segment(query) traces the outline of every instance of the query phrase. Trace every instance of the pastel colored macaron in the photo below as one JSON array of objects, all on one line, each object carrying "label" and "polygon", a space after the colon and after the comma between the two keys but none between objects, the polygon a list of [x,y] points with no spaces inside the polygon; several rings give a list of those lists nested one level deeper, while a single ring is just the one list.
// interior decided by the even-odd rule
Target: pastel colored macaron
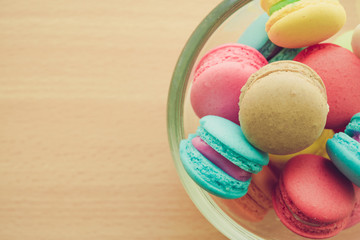
[{"label": "pastel colored macaron", "polygon": [[360,223],[360,187],[357,187],[356,185],[352,186],[354,187],[356,200],[354,208],[350,216],[349,222],[348,223],[346,227],[347,228],[349,228],[359,223]]},{"label": "pastel colored macaron", "polygon": [[336,235],[346,227],[348,223],[355,204],[355,195],[353,185],[334,165],[331,161],[320,156],[314,155],[298,155],[288,161],[281,175],[278,183],[273,194],[273,203],[274,209],[281,222],[290,230],[301,236],[314,239],[328,238]]},{"label": "pastel colored macaron", "polygon": [[262,170],[258,173],[252,175],[252,179],[250,184],[246,195],[240,198],[236,199],[231,199],[213,198],[222,208],[226,212],[236,220],[240,221],[245,220],[252,222],[259,222],[264,219],[264,218],[268,212],[272,207],[272,191],[278,180],[278,176],[267,166],[264,166]]},{"label": "pastel colored macaron", "polygon": [[326,92],[325,87],[320,77],[309,67],[303,64],[293,61],[278,61],[265,66],[251,76],[242,89],[239,102],[240,107],[239,116],[240,123],[244,134],[251,144],[263,151],[268,153],[281,155],[295,153],[309,147],[321,134],[324,128],[328,111]]},{"label": "pastel colored macaron", "polygon": [[337,0],[261,0],[261,6],[270,16],[269,20],[266,25],[266,30],[271,41],[279,46],[289,48],[299,48],[308,46],[319,43],[329,38],[338,32],[346,22],[346,14],[345,10]]},{"label": "pastel colored macaron", "polygon": [[360,58],[360,23],[354,30],[354,32],[352,38],[351,44],[353,51],[356,56]]},{"label": "pastel colored macaron", "polygon": [[292,60],[303,48],[297,48],[293,49],[285,48],[280,47],[271,42],[265,30],[266,22],[268,21],[269,17],[266,12],[258,17],[255,21],[250,24],[243,33],[238,40],[238,43],[246,45],[252,47],[256,49],[270,62],[285,60]]},{"label": "pastel colored macaron", "polygon": [[229,199],[240,198],[246,194],[251,180],[252,173],[258,173],[264,165],[267,165],[269,161],[268,154],[260,151],[254,147],[248,142],[243,134],[240,126],[224,118],[210,115],[200,119],[200,125],[195,134],[190,134],[188,138],[180,142],[180,157],[184,167],[190,177],[201,187],[210,193],[220,197]]},{"label": "pastel colored macaron", "polygon": [[341,132],[335,134],[334,137],[328,140],[326,145],[326,149],[330,158],[342,173],[356,185],[360,188],[360,113],[353,116],[350,122],[345,129],[345,133]]},{"label": "pastel colored macaron", "polygon": [[360,141],[360,112],[356,114],[351,118],[351,119],[348,125],[346,126],[345,133],[351,137],[358,141]]},{"label": "pastel colored macaron", "polygon": [[282,171],[282,170],[285,166],[286,162],[292,158],[292,157],[303,154],[312,154],[322,156],[326,158],[330,158],[329,157],[326,151],[326,143],[328,139],[332,138],[334,134],[333,130],[329,129],[324,129],[324,130],[318,139],[311,145],[303,150],[300,151],[292,154],[285,155],[281,155],[269,154],[270,163],[269,164],[278,171]]},{"label": "pastel colored macaron", "polygon": [[258,50],[267,60],[271,59],[275,54],[279,52],[282,48],[272,43],[269,39],[265,30],[265,25],[269,18],[267,14],[265,13],[261,15],[258,18],[250,24],[243,33],[238,40],[238,43],[253,47],[254,48]]},{"label": "pastel colored macaron", "polygon": [[334,129],[336,132],[345,128],[345,127],[355,113],[360,112],[360,59],[352,52],[340,46],[330,43],[323,43],[314,45],[303,50],[293,59],[305,64],[312,68],[322,79],[326,88],[328,102],[330,109],[327,119],[326,126],[327,129]]},{"label": "pastel colored macaron", "polygon": [[238,103],[241,88],[246,82],[250,75],[268,63],[261,53],[251,47],[241,44],[234,43],[222,45],[211,50],[206,54],[202,58],[196,67],[193,80],[190,94],[190,98],[193,110],[199,118],[209,115],[214,115],[223,117],[239,124],[238,115],[239,108]]}]

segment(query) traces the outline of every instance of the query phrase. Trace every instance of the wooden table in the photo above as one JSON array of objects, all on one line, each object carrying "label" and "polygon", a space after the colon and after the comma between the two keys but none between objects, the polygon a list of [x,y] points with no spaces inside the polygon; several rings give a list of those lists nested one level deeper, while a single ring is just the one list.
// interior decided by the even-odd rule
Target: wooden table
[{"label": "wooden table", "polygon": [[164,0],[104,0],[66,0],[56,1],[34,0],[2,0],[0,11],[0,195],[0,240],[7,240],[53,240],[168,239],[225,239],[197,210],[183,189],[174,167],[167,142],[166,117],[166,107],[167,93],[173,69],[184,44],[194,29],[207,13],[218,4],[221,0],[188,0],[184,1]]}]

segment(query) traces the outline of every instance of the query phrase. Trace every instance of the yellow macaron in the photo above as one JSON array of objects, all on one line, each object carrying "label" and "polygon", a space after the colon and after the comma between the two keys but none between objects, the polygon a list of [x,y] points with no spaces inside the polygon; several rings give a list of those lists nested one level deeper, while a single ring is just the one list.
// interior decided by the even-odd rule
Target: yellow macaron
[{"label": "yellow macaron", "polygon": [[326,151],[326,144],[327,140],[333,137],[334,133],[334,131],[330,129],[324,129],[324,130],[318,139],[310,146],[303,150],[296,153],[285,155],[279,155],[269,154],[270,161],[272,166],[276,167],[277,169],[282,170],[288,160],[295,156],[303,154],[312,154],[322,156],[328,159],[329,159],[329,157]]},{"label": "yellow macaron", "polygon": [[346,14],[345,10],[338,0],[261,0],[261,7],[268,13],[270,17],[266,25],[266,29],[269,39],[274,43],[279,46],[287,48],[299,48],[309,46],[323,41],[329,38],[338,32],[346,22]]}]

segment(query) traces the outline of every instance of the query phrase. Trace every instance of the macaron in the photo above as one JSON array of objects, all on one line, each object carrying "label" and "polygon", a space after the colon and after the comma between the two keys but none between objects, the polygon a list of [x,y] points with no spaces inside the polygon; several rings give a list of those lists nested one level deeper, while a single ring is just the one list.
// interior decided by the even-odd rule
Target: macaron
[{"label": "macaron", "polygon": [[269,16],[265,13],[261,15],[247,27],[243,33],[240,37],[237,42],[254,48],[256,49],[268,60],[270,59],[278,53],[282,48],[276,45],[270,41],[265,30],[265,27],[267,20],[268,22]]},{"label": "macaron", "polygon": [[345,133],[341,132],[335,134],[334,137],[328,140],[326,145],[326,149],[329,156],[332,161],[344,175],[356,185],[360,188],[360,113],[353,116],[350,122],[345,129]]},{"label": "macaron", "polygon": [[360,112],[356,114],[351,118],[351,119],[348,125],[346,126],[345,133],[351,137],[358,141],[360,141]]},{"label": "macaron", "polygon": [[355,113],[360,112],[360,59],[352,52],[340,46],[330,43],[324,43],[311,46],[300,52],[294,59],[311,67],[322,79],[326,87],[328,102],[330,110],[327,119],[325,128],[329,129],[333,129],[337,132],[345,127]]},{"label": "macaron", "polygon": [[255,21],[250,24],[243,33],[238,40],[238,43],[246,45],[252,47],[256,49],[270,62],[285,60],[292,60],[303,48],[297,48],[293,49],[283,48],[276,45],[270,41],[266,31],[265,30],[266,22],[268,21],[269,17],[266,12],[258,17]]},{"label": "macaron", "polygon": [[303,150],[300,151],[292,154],[285,155],[281,155],[269,154],[269,158],[270,160],[269,164],[273,169],[275,168],[276,170],[281,172],[282,170],[285,166],[286,162],[292,158],[292,157],[303,154],[312,154],[325,157],[325,158],[329,158],[329,157],[326,151],[326,143],[328,139],[332,138],[334,134],[333,130],[328,129],[324,129],[324,130],[318,139],[311,145]]},{"label": "macaron", "polygon": [[353,51],[356,56],[360,58],[360,23],[354,30],[354,32],[352,38],[351,44]]},{"label": "macaron", "polygon": [[319,43],[329,38],[338,32],[346,22],[346,12],[342,5],[336,0],[261,0],[261,7],[268,13],[270,17],[266,25],[266,30],[271,41],[278,46],[289,48],[299,48],[308,46]]},{"label": "macaron", "polygon": [[251,179],[252,173],[257,173],[261,170],[263,166],[268,164],[269,160],[267,153],[262,152],[254,147],[248,142],[243,134],[240,126],[227,119],[221,117],[208,115],[200,119],[200,125],[195,134],[190,134],[188,138],[180,141],[180,158],[185,169],[190,177],[201,187],[210,193],[222,198],[232,199],[244,196],[247,192]]},{"label": "macaron", "polygon": [[246,195],[240,198],[236,199],[231,199],[213,198],[222,208],[226,212],[236,220],[240,221],[245,220],[252,222],[259,222],[264,219],[266,215],[272,207],[272,191],[278,180],[278,176],[267,166],[264,166],[262,170],[258,173],[252,175],[252,179],[250,184]]},{"label": "macaron", "polygon": [[230,120],[239,125],[238,114],[239,109],[238,102],[241,88],[246,82],[250,75],[268,63],[264,56],[254,48],[241,44],[234,43],[222,45],[211,50],[205,54],[197,65],[195,71],[190,94],[190,98],[193,110],[199,118],[209,115],[216,115]]},{"label": "macaron", "polygon": [[251,76],[242,89],[239,102],[240,107],[239,114],[239,120],[244,134],[250,143],[259,149],[267,153],[280,155],[296,153],[310,146],[321,134],[324,128],[328,111],[326,92],[325,87],[320,77],[309,67],[303,64],[293,61],[278,61],[265,66]]},{"label": "macaron", "polygon": [[355,204],[355,195],[353,185],[334,165],[331,161],[320,156],[312,155],[298,155],[288,161],[279,179],[279,182],[275,188],[273,195],[273,204],[275,212],[281,221],[288,229],[301,236],[314,239],[326,238],[334,236],[344,229],[348,223]]},{"label": "macaron", "polygon": [[353,185],[355,193],[356,200],[354,208],[350,216],[349,222],[345,228],[349,228],[359,223],[360,221],[360,188],[355,185]]}]

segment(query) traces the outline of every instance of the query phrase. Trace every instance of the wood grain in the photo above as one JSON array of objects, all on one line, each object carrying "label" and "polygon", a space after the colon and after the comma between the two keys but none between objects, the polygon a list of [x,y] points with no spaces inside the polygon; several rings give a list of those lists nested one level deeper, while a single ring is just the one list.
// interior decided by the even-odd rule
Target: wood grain
[{"label": "wood grain", "polygon": [[181,1],[155,0],[121,1],[69,0],[50,1],[40,0],[14,1],[2,0],[0,11],[0,231],[0,240],[35,239],[57,240],[72,239],[102,240],[119,239],[225,239],[199,212],[184,191],[176,173],[168,147],[166,128],[166,99],[172,72],[181,49],[193,30],[208,12],[218,4],[220,0],[191,0]]}]

